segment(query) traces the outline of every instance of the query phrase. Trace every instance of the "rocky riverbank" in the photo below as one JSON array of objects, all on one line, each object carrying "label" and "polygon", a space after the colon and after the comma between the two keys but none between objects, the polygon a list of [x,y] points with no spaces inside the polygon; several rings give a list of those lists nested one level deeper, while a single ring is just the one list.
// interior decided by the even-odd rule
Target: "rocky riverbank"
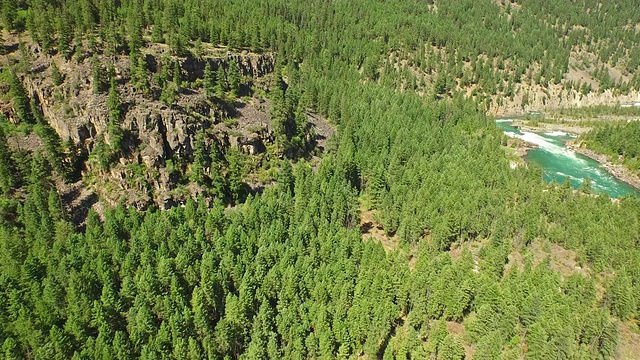
[{"label": "rocky riverbank", "polygon": [[520,139],[510,139],[509,142],[509,146],[515,149],[515,155],[521,158],[524,158],[527,154],[530,151],[538,148],[538,146]]},{"label": "rocky riverbank", "polygon": [[523,140],[514,138],[509,138],[507,142],[507,148],[511,149],[513,157],[509,160],[509,164],[512,169],[522,166],[527,167],[527,163],[524,159],[528,152],[539,147],[534,144],[529,143]]},{"label": "rocky riverbank", "polygon": [[637,189],[640,190],[640,177],[629,169],[622,165],[612,163],[608,155],[597,153],[592,150],[585,147],[583,143],[576,141],[569,141],[567,144],[567,148],[590,158],[600,163],[602,167],[617,179],[624,182]]},{"label": "rocky riverbank", "polygon": [[591,130],[591,127],[581,125],[577,123],[576,124],[568,123],[551,123],[537,122],[536,125],[531,125],[531,121],[527,120],[516,119],[512,121],[512,126],[513,126],[523,131],[538,133],[557,132],[562,132],[573,135],[580,135],[587,132]]}]

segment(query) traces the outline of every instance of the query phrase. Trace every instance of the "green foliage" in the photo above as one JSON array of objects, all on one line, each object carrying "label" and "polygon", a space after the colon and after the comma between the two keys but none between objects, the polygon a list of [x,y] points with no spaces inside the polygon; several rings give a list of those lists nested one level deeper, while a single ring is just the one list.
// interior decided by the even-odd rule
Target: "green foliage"
[{"label": "green foliage", "polygon": [[293,176],[293,170],[290,162],[285,159],[282,164],[280,171],[278,175],[278,185],[287,191],[293,192],[294,187],[295,183],[294,182],[295,180]]},{"label": "green foliage", "polygon": [[179,61],[175,61],[173,64],[173,69],[172,73],[173,77],[173,81],[177,86],[179,92],[182,85],[182,69],[181,65]]},{"label": "green foliage", "polygon": [[239,66],[237,60],[233,59],[229,63],[229,67],[227,73],[227,78],[229,90],[232,98],[236,98],[239,94],[241,77]]},{"label": "green foliage", "polygon": [[71,169],[68,169],[67,162],[60,137],[50,125],[43,120],[38,125],[34,126],[34,132],[41,138],[45,152],[45,156],[51,166],[57,173],[61,177],[66,180],[69,179]]},{"label": "green foliage", "polygon": [[28,51],[24,42],[20,41],[18,45],[19,55],[20,53],[20,59],[18,63],[15,67],[15,70],[20,73],[27,74],[31,69],[32,55]]},{"label": "green foliage", "polygon": [[166,81],[163,86],[159,100],[169,106],[173,105],[177,102],[179,89],[178,85],[174,82]]},{"label": "green foliage", "polygon": [[7,140],[3,129],[0,126],[0,189],[5,195],[12,190],[16,184],[16,180],[14,172],[15,166],[11,157],[11,153],[7,144]]},{"label": "green foliage", "polygon": [[227,81],[227,76],[225,71],[223,67],[219,66],[217,70],[216,75],[215,77],[216,81],[215,91],[218,97],[222,98],[224,95],[229,89],[229,87]]},{"label": "green foliage", "polygon": [[203,88],[206,98],[212,98],[216,91],[215,87],[216,85],[216,80],[209,61],[207,61],[205,65],[203,76]]},{"label": "green foliage", "polygon": [[[69,38],[60,18],[72,27],[70,34],[88,34],[94,93],[106,91],[107,77],[98,56],[130,52],[132,81],[141,93],[151,92],[147,63],[139,52],[149,28],[153,41],[167,41],[171,54],[182,55],[192,41],[207,41],[233,47],[256,47],[276,52],[279,66],[271,91],[271,115],[279,154],[289,158],[308,156],[313,134],[307,121],[308,109],[339,127],[324,159],[313,169],[302,160],[292,169],[284,158],[276,186],[267,186],[261,194],[252,195],[244,182],[248,161],[236,148],[224,152],[204,133],[196,139],[191,166],[177,159],[166,160],[173,173],[184,172],[213,198],[211,209],[202,198],[167,211],[106,208],[102,218],[90,211],[83,232],[70,225],[53,185],[51,170],[69,162],[56,154],[61,145],[48,132],[35,100],[32,105],[16,73],[5,74],[18,119],[33,126],[45,141],[45,156],[0,148],[0,173],[29,174],[21,191],[17,177],[4,180],[0,211],[0,337],[5,358],[65,358],[410,358],[463,358],[465,345],[475,346],[477,358],[605,358],[614,356],[618,337],[615,317],[637,321],[637,285],[640,281],[640,253],[637,247],[640,202],[632,197],[613,202],[541,184],[539,169],[511,169],[500,146],[504,138],[483,113],[490,93],[514,97],[514,84],[530,80],[543,86],[562,79],[572,48],[585,47],[603,61],[614,61],[623,50],[629,73],[635,73],[640,59],[638,35],[630,24],[638,23],[638,5],[629,0],[612,3],[527,1],[505,7],[492,1],[454,1],[417,3],[289,1],[259,2],[208,0],[3,2],[2,23],[19,26],[5,15],[23,11],[30,35],[47,51],[53,51],[54,39],[64,56]],[[535,241],[550,242],[574,250],[588,274],[612,274],[601,309],[595,289],[598,276],[565,278],[552,269],[551,261],[529,262],[527,252]],[[115,82],[111,81],[108,99],[109,119],[108,138],[98,138],[91,156],[105,171],[121,149],[118,134],[123,113]],[[205,71],[203,82],[206,97],[237,97],[243,80],[236,59]],[[182,80],[180,62],[162,58],[153,86],[161,89],[160,99],[169,106],[177,104]],[[373,238],[363,243],[359,198],[370,199],[379,237],[397,248],[387,251]],[[612,148],[626,159],[636,159],[631,130]],[[455,93],[458,82],[479,87],[474,103]],[[415,92],[427,82],[439,100],[427,102]],[[514,250],[524,255],[523,265],[505,266]],[[28,49],[21,45],[23,74],[30,72]],[[448,327],[465,327],[468,339],[449,334]],[[597,141],[614,144],[614,130]],[[599,68],[604,87],[614,85]],[[592,90],[584,84],[574,87],[586,93]],[[521,106],[528,106],[528,94],[523,94]]]},{"label": "green foliage", "polygon": [[9,30],[17,30],[19,27],[18,6],[17,2],[13,1],[4,0],[0,2],[0,18],[2,22],[3,27]]},{"label": "green foliage", "polygon": [[619,124],[609,124],[599,125],[589,132],[583,135],[580,139],[585,141],[587,146],[597,152],[609,155],[614,162],[621,162],[626,166],[635,172],[640,172],[640,123],[636,121]]},{"label": "green foliage", "polygon": [[35,120],[30,108],[30,100],[23,86],[22,82],[13,70],[5,69],[2,73],[2,79],[9,87],[9,95],[13,102],[13,107],[19,121],[26,124],[33,124]]},{"label": "green foliage", "polygon": [[237,149],[231,148],[228,151],[225,157],[228,164],[227,173],[227,182],[229,185],[229,191],[234,202],[237,202],[246,196],[246,190],[242,180],[245,173],[245,169],[242,154]]},{"label": "green foliage", "polygon": [[127,12],[126,22],[127,28],[127,32],[129,39],[128,45],[130,53],[137,54],[140,52],[140,49],[143,45],[143,21],[142,16],[143,16],[141,4],[139,1],[133,1],[131,10]]},{"label": "green foliage", "polygon": [[631,278],[624,273],[618,273],[607,288],[606,301],[610,310],[611,314],[623,320],[627,320],[635,315],[637,310],[636,299],[631,280]]},{"label": "green foliage", "polygon": [[103,93],[105,85],[106,74],[104,69],[98,58],[94,55],[91,59],[91,73],[92,79],[91,79],[93,94],[99,94]]},{"label": "green foliage", "polygon": [[68,60],[72,57],[72,47],[71,45],[73,37],[73,31],[72,24],[69,22],[70,14],[64,12],[63,16],[57,18],[56,26],[57,36],[57,49],[58,53],[62,54],[65,59]]},{"label": "green foliage", "polygon": [[438,348],[437,360],[460,360],[464,359],[465,352],[461,342],[459,338],[450,334],[449,333],[442,341]]},{"label": "green foliage", "polygon": [[144,95],[149,95],[151,89],[149,79],[149,75],[148,66],[146,60],[142,55],[133,53],[134,55],[131,59],[131,81],[136,89],[138,91]]},{"label": "green foliage", "polygon": [[110,123],[119,125],[121,121],[121,106],[119,94],[116,81],[112,78],[110,82],[109,92],[107,102],[107,107],[109,111],[109,119]]},{"label": "green foliage", "polygon": [[60,72],[55,62],[56,61],[52,61],[51,66],[51,74],[52,80],[54,85],[58,86],[62,84],[64,80],[64,78]]}]

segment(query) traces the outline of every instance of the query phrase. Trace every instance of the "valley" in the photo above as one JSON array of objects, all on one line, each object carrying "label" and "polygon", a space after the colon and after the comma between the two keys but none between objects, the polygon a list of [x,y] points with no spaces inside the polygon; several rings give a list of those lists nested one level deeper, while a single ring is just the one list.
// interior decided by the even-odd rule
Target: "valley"
[{"label": "valley", "polygon": [[630,179],[640,173],[640,35],[638,1],[456,0],[339,1],[147,0],[0,0],[0,354],[7,359],[472,359],[635,359],[640,357],[640,201]]}]

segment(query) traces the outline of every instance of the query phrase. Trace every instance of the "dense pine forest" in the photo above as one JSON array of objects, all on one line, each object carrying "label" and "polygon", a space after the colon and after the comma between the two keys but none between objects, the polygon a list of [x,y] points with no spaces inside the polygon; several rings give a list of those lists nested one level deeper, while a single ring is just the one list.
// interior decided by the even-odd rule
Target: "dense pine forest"
[{"label": "dense pine forest", "polygon": [[[508,100],[525,110],[529,89],[557,89],[580,96],[596,93],[635,94],[640,87],[640,8],[634,0],[614,1],[383,1],[53,0],[0,0],[2,52],[0,140],[0,341],[5,359],[424,359],[601,359],[638,357],[640,350],[627,344],[640,333],[640,200],[634,197],[612,199],[585,186],[575,191],[567,184],[546,184],[537,166],[510,168],[506,139],[486,112]],[[185,200],[162,210],[151,201],[94,207],[80,221],[71,213],[62,189],[76,183],[102,194],[133,188],[152,198],[164,175]],[[213,129],[224,125],[234,131],[234,116],[260,101],[268,105],[272,130],[262,155],[220,141]],[[638,125],[608,126],[587,135],[587,140],[638,164]],[[76,118],[78,93],[106,114],[103,126],[76,143],[73,134],[59,133],[60,124]],[[308,114],[324,119],[337,129],[321,153]],[[189,129],[174,148],[166,133],[167,123]],[[142,138],[143,129],[130,125],[145,122],[161,130],[163,138]],[[580,69],[592,80],[580,84],[565,75]],[[71,69],[83,69],[89,76],[76,84]],[[252,175],[265,180],[261,189],[251,187]],[[142,159],[157,146],[163,157]],[[273,59],[273,67],[245,65]],[[137,122],[131,119],[140,112],[155,113]],[[115,173],[124,185],[109,184]]]},{"label": "dense pine forest", "polygon": [[583,139],[588,147],[594,149],[598,152],[608,155],[617,162],[620,162],[637,173],[640,169],[640,124],[636,122],[630,122],[622,124],[606,124],[595,129],[584,136]]}]

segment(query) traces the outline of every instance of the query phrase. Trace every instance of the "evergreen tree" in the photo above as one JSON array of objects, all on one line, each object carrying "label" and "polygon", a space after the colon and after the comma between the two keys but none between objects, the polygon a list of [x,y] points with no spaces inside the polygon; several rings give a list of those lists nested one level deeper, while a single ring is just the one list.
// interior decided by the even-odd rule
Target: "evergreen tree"
[{"label": "evergreen tree", "polygon": [[94,94],[101,94],[104,90],[104,84],[105,74],[102,65],[97,57],[94,52],[94,55],[91,60],[92,88]]},{"label": "evergreen tree", "polygon": [[220,200],[225,199],[226,190],[227,186],[223,174],[223,170],[221,164],[223,158],[220,152],[218,143],[214,140],[211,144],[209,151],[209,158],[211,161],[209,173],[209,176],[211,180],[211,185],[209,189],[212,196]]},{"label": "evergreen tree", "polygon": [[211,68],[210,62],[207,61],[204,69],[203,82],[203,87],[205,95],[209,99],[213,97],[216,92],[215,89],[216,84],[214,74]]},{"label": "evergreen tree", "polygon": [[174,65],[173,70],[173,81],[174,83],[177,87],[179,93],[182,86],[182,68],[178,59],[172,64]]},{"label": "evergreen tree", "polygon": [[130,54],[139,54],[140,50],[143,45],[143,41],[142,32],[143,28],[142,19],[142,10],[138,1],[134,1],[133,4],[132,9],[129,10],[127,17],[127,32],[129,39],[129,43],[128,43]]},{"label": "evergreen tree", "polygon": [[2,352],[5,359],[10,360],[17,360],[23,358],[19,348],[18,343],[11,337],[5,338],[2,348]]},{"label": "evergreen tree", "polygon": [[9,94],[13,102],[13,106],[16,114],[19,121],[25,123],[30,124],[34,124],[34,119],[30,109],[30,101],[25,89],[24,88],[22,82],[13,70],[5,70],[3,73],[5,82],[9,85]]},{"label": "evergreen tree", "polygon": [[117,83],[113,77],[110,81],[109,94],[108,93],[107,107],[109,111],[109,120],[111,124],[119,125],[121,120],[121,104],[119,94],[117,87]]},{"label": "evergreen tree", "polygon": [[166,81],[165,82],[161,92],[160,100],[167,105],[170,106],[174,105],[178,99],[178,86],[174,82]]},{"label": "evergreen tree", "polygon": [[64,79],[57,66],[55,61],[52,61],[51,66],[51,75],[54,85],[58,86],[62,84]]},{"label": "evergreen tree", "polygon": [[169,67],[170,61],[167,57],[163,57],[160,64],[160,69],[154,79],[156,83],[160,88],[164,88],[166,84],[166,83],[169,79]]},{"label": "evergreen tree", "polygon": [[117,152],[122,148],[123,132],[120,125],[122,116],[120,98],[114,76],[112,75],[107,103],[107,107],[109,111],[109,122],[108,126],[109,134],[109,142],[113,150]]},{"label": "evergreen tree", "polygon": [[239,67],[238,62],[234,59],[232,59],[229,64],[227,76],[228,88],[233,98],[237,97],[239,93],[240,87],[241,76]]},{"label": "evergreen tree", "polygon": [[36,36],[35,40],[41,45],[43,49],[46,53],[50,53],[53,49],[54,42],[53,37],[55,31],[52,23],[53,17],[50,17],[47,10],[43,3],[42,7],[30,14],[33,18],[32,22],[35,26],[32,30],[34,31]]},{"label": "evergreen tree", "polygon": [[162,21],[162,14],[158,11],[155,12],[151,36],[152,42],[160,43],[164,43],[164,33]]},{"label": "evergreen tree", "polygon": [[[26,21],[36,41],[52,47],[63,16],[74,33],[88,34],[92,56],[119,51],[128,36],[133,86],[144,80],[134,33],[153,21],[153,36],[167,39],[174,51],[194,38],[234,46],[256,44],[278,54],[277,63],[287,64],[285,78],[270,89],[273,125],[285,152],[293,155],[312,135],[306,122],[307,108],[336,123],[339,129],[322,160],[312,167],[301,161],[292,173],[288,161],[277,172],[271,148],[265,156],[245,157],[235,148],[222,154],[217,141],[194,144],[195,157],[168,159],[170,196],[186,197],[184,171],[197,169],[214,200],[210,210],[202,199],[165,211],[105,207],[101,217],[91,210],[82,231],[66,221],[49,169],[68,162],[53,155],[59,145],[33,97],[30,109],[36,134],[41,138],[46,154],[11,148],[9,167],[15,175],[31,173],[29,185],[6,194],[0,204],[0,337],[6,358],[198,358],[426,358],[425,338],[433,358],[462,358],[462,339],[478,358],[608,358],[616,355],[618,318],[638,321],[636,291],[640,271],[637,245],[640,208],[633,197],[612,203],[607,196],[592,197],[540,182],[540,171],[509,168],[501,147],[506,142],[483,111],[496,100],[525,95],[524,81],[542,86],[562,78],[572,49],[581,48],[593,55],[596,64],[610,63],[632,75],[640,62],[637,38],[629,24],[637,23],[637,1],[555,3],[536,0],[498,6],[491,2],[451,1],[416,8],[414,1],[366,2],[357,6],[339,2],[251,2],[235,0],[90,0],[56,1],[10,1],[16,9],[15,27]],[[525,254],[536,239],[545,239],[576,252],[593,273],[613,274],[601,303],[593,277],[565,279],[548,264],[504,266],[514,249]],[[632,122],[624,127],[594,132],[586,144],[599,144],[626,163],[634,164],[640,143]],[[109,146],[123,116],[116,84],[110,83],[108,131],[96,138],[92,156],[107,164],[119,154]],[[173,62],[163,59],[154,80],[169,104],[175,104],[181,80]],[[212,86],[219,96],[238,96],[241,80],[231,59]],[[276,179],[279,184],[247,198],[245,176],[251,166],[264,184]],[[446,320],[465,321],[468,339],[448,334]],[[595,77],[616,86],[600,64]],[[416,93],[441,93],[437,102],[428,102]],[[451,259],[474,238],[474,254],[463,249],[460,260]],[[24,75],[38,77],[39,67],[24,66]],[[23,45],[20,51],[26,64],[33,49]],[[455,94],[456,90],[472,91],[472,102]],[[413,260],[409,262],[401,246],[409,241]],[[2,130],[13,133],[12,125],[2,120]],[[210,97],[211,75],[203,92]],[[108,85],[106,76],[93,84]],[[269,63],[256,64],[268,73]],[[0,0],[3,15],[8,0]]]},{"label": "evergreen tree", "polygon": [[149,94],[151,90],[149,80],[149,74],[146,59],[140,54],[132,56],[131,62],[132,60],[131,71],[131,80],[135,88],[140,92],[145,95]]},{"label": "evergreen tree", "polygon": [[31,65],[32,57],[28,50],[27,50],[26,46],[24,42],[20,41],[18,47],[19,52],[20,56],[20,60],[15,68],[18,72],[26,74],[31,70]]},{"label": "evergreen tree", "polygon": [[293,192],[295,180],[293,174],[291,163],[285,159],[282,163],[278,178],[278,182],[280,186],[290,192]]},{"label": "evergreen tree", "polygon": [[228,164],[227,173],[227,181],[229,185],[229,189],[230,195],[234,202],[238,202],[243,196],[243,184],[242,180],[244,174],[241,156],[240,152],[236,149],[230,149],[226,155],[226,159]]},{"label": "evergreen tree", "polygon": [[64,58],[68,60],[71,58],[72,54],[71,42],[73,38],[73,30],[71,26],[72,22],[70,14],[65,11],[62,15],[57,18],[56,29],[57,27],[57,38],[58,42],[57,47],[58,53],[60,53]]},{"label": "evergreen tree", "polygon": [[17,30],[18,9],[17,4],[19,4],[15,1],[4,0],[0,2],[1,8],[0,18],[2,19],[2,23],[3,27],[9,30]]},{"label": "evergreen tree", "polygon": [[617,274],[608,287],[606,295],[606,299],[610,310],[613,315],[623,320],[627,320],[635,314],[636,308],[636,302],[630,278],[623,272]]},{"label": "evergreen tree", "polygon": [[293,134],[295,130],[293,122],[290,104],[287,101],[285,90],[286,85],[282,79],[279,79],[271,94],[271,98],[273,102],[270,113],[276,138],[282,143],[285,143]]},{"label": "evergreen tree", "polygon": [[219,98],[222,98],[225,92],[228,91],[227,78],[225,71],[222,65],[220,65],[217,70],[216,75],[216,93]]},{"label": "evergreen tree", "polygon": [[483,360],[487,360],[499,358],[502,351],[502,342],[499,331],[494,331],[487,335],[482,337],[478,342],[474,352],[474,359]]},{"label": "evergreen tree", "polygon": [[544,328],[538,323],[535,323],[529,327],[527,338],[527,342],[528,348],[527,357],[531,359],[544,359],[548,358],[548,352],[547,348],[548,340],[548,336]]},{"label": "evergreen tree", "polygon": [[465,357],[464,349],[461,342],[459,338],[452,335],[448,334],[442,341],[438,348],[438,352],[437,359],[448,360],[461,360]]},{"label": "evergreen tree", "polygon": [[172,32],[167,35],[167,44],[173,55],[179,56],[183,56],[185,54],[186,46],[186,40],[181,32]]},{"label": "evergreen tree", "polygon": [[16,180],[14,171],[15,167],[11,158],[11,153],[7,144],[7,140],[4,131],[0,125],[0,189],[3,193],[7,194],[13,189],[16,184]]}]

